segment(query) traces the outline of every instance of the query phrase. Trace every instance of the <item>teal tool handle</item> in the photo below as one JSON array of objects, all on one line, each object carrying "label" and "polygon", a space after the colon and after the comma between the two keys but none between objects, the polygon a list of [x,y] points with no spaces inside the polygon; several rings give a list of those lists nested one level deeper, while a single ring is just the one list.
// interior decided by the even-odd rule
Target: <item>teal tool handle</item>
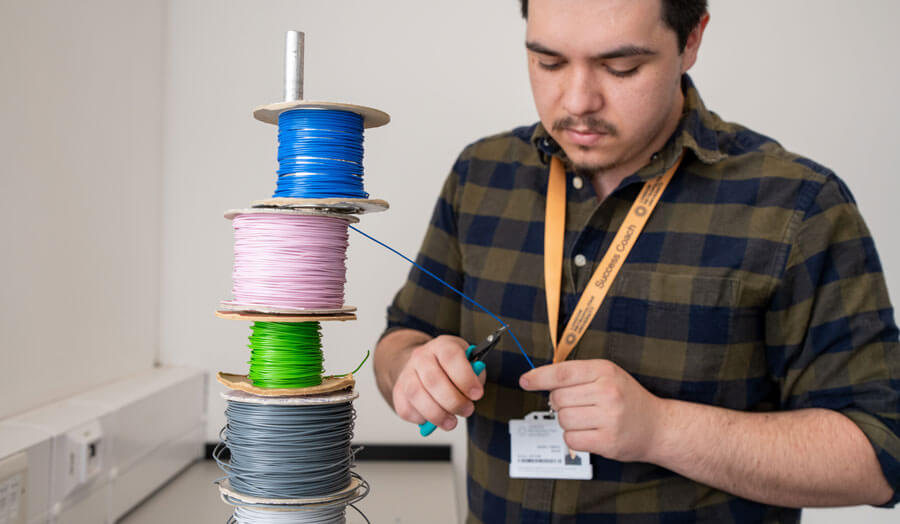
[{"label": "teal tool handle", "polygon": [[[421,436],[426,437],[433,433],[436,427],[433,423],[427,421],[419,425],[420,433]],[[476,361],[471,363],[472,368],[476,375],[480,375],[484,370],[486,366],[484,362],[480,361]],[[466,351],[466,358],[470,356],[471,352],[476,346],[471,344]]]}]

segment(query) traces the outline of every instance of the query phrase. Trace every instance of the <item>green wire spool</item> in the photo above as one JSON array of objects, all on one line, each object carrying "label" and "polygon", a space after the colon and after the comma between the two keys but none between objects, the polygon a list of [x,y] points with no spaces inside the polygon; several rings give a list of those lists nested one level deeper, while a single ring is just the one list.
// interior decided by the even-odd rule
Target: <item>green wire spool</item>
[{"label": "green wire spool", "polygon": [[248,346],[251,350],[249,378],[254,386],[262,388],[303,388],[322,384],[323,356],[321,346],[321,332],[319,322],[284,323],[280,322],[253,322]]}]

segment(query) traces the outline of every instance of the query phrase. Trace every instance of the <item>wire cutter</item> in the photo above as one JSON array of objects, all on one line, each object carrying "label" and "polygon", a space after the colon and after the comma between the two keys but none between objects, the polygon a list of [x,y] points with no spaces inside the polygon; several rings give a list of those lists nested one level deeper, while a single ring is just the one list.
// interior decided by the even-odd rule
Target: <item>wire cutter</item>
[{"label": "wire cutter", "polygon": [[[490,335],[478,345],[470,345],[466,350],[466,357],[471,364],[472,368],[476,375],[480,375],[484,370],[486,366],[482,358],[496,345],[502,334],[507,330],[506,326],[502,326]],[[420,433],[423,437],[428,436],[437,428],[433,423],[427,421],[419,425]]]}]

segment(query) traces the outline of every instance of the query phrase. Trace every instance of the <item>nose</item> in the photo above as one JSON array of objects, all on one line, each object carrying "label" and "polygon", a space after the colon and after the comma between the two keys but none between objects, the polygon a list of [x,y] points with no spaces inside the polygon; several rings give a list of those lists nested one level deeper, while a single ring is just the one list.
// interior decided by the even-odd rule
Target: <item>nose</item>
[{"label": "nose", "polygon": [[589,67],[572,67],[565,81],[564,90],[563,109],[573,116],[581,116],[598,112],[603,108],[604,101],[598,80]]}]

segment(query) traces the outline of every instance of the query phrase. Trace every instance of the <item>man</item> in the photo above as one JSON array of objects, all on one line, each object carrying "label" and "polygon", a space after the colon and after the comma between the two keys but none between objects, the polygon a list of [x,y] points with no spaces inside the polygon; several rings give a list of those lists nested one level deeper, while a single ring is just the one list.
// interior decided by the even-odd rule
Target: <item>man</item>
[{"label": "man", "polygon": [[[375,350],[376,376],[382,393],[402,419],[453,430],[457,416],[467,417],[469,522],[655,522],[659,521],[798,522],[801,507],[897,503],[900,484],[900,352],[897,331],[875,248],[845,185],[826,168],[783,150],[775,141],[735,124],[725,123],[705,108],[686,72],[694,64],[709,17],[703,0],[523,0],[531,85],[541,124],[480,140],[465,149],[446,181],[419,256],[420,263],[505,319],[537,366],[532,372],[508,336],[486,359],[486,372],[476,377],[463,350],[497,328],[496,322],[415,269],[389,309],[388,329]],[[592,453],[593,480],[512,479],[507,473],[510,458],[508,422],[549,406],[555,409],[569,449]],[[587,328],[566,360],[552,365],[566,327],[604,255],[620,247],[612,242],[642,187],[659,182],[667,171],[674,174]],[[565,221],[559,313],[552,314],[551,272],[545,272],[545,222],[551,165],[565,166]]]}]

